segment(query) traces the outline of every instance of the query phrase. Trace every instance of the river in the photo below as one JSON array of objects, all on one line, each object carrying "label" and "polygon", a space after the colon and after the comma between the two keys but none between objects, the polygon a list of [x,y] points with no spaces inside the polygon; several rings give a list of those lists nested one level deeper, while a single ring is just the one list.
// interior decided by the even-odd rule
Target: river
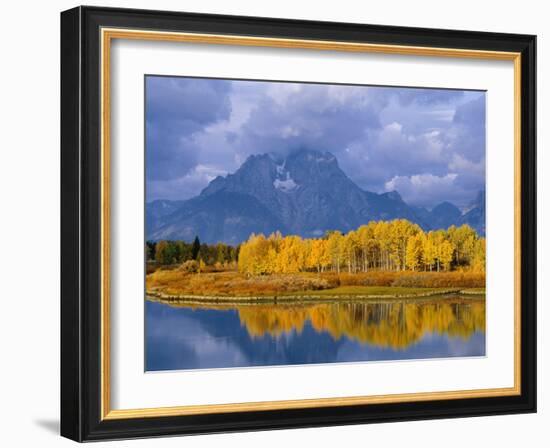
[{"label": "river", "polygon": [[317,363],[354,362],[480,356],[485,356],[485,298],[448,295],[419,299],[376,301],[301,303],[292,304],[174,305],[149,300],[145,300],[146,371],[308,364]]}]

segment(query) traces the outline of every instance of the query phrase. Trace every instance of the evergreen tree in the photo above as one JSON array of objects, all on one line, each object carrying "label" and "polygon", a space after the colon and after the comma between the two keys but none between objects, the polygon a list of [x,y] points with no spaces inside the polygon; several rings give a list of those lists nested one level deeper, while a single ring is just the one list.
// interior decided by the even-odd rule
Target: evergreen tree
[{"label": "evergreen tree", "polygon": [[192,249],[192,258],[196,261],[201,247],[200,241],[198,236],[196,236],[193,242]]}]

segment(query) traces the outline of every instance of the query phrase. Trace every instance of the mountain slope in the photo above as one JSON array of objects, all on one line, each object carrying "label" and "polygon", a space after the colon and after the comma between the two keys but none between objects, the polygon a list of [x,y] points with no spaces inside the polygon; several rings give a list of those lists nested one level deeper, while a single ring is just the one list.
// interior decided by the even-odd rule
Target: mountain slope
[{"label": "mountain slope", "polygon": [[446,229],[452,225],[457,223],[463,213],[454,205],[448,202],[443,202],[432,209],[430,213],[430,226],[435,229],[442,228]]},{"label": "mountain slope", "polygon": [[[197,234],[203,242],[215,242],[220,241],[235,244],[247,239],[250,233],[270,233],[277,230],[284,234],[296,234],[305,237],[320,236],[328,230],[338,230],[346,232],[372,220],[387,220],[404,218],[417,223],[425,229],[446,228],[462,219],[461,212],[453,205],[447,202],[439,205],[431,211],[409,206],[396,191],[380,194],[364,191],[343,172],[332,154],[309,150],[300,150],[290,154],[284,159],[267,154],[250,156],[235,173],[213,179],[198,197],[185,201],[157,201],[147,204],[147,238],[155,240],[164,239],[177,239],[192,240]],[[475,220],[473,215],[467,219]]]},{"label": "mountain slope", "polygon": [[165,218],[169,216],[182,206],[185,201],[156,200],[146,204],[145,211],[145,222],[148,235],[162,225]]},{"label": "mountain slope", "polygon": [[338,165],[336,158],[329,153],[322,153],[317,151],[304,150],[291,153],[286,159],[280,160],[266,154],[249,157],[237,172],[224,178],[218,176],[200,195],[209,196],[221,191],[235,192],[252,195],[280,218],[290,232],[304,236],[312,236],[319,235],[330,229],[337,229],[345,232],[373,219],[391,219],[401,217],[417,221],[418,219],[411,208],[404,203],[397,192],[387,193],[380,195],[364,191],[348,178]]},{"label": "mountain slope", "polygon": [[251,233],[261,233],[268,234],[278,230],[286,233],[285,225],[265,207],[250,195],[227,192],[220,192],[214,195],[199,196],[186,202],[172,214],[165,219],[163,224],[152,230],[147,232],[149,240],[176,239],[191,241],[196,235],[200,236],[201,241],[211,243],[221,241],[235,245],[247,239]]},{"label": "mountain slope", "polygon": [[475,199],[471,204],[467,212],[458,219],[458,225],[467,224],[473,228],[481,235],[485,235],[486,227],[486,206],[485,191],[480,191]]}]

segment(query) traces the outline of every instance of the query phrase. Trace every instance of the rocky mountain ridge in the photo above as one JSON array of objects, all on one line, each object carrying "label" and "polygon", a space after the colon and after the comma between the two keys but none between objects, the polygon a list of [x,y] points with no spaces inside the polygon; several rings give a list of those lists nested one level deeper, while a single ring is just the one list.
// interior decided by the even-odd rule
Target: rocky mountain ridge
[{"label": "rocky mountain ridge", "polygon": [[173,239],[192,240],[197,234],[202,241],[211,243],[220,241],[235,245],[247,239],[251,232],[270,233],[277,230],[284,234],[296,234],[305,237],[319,237],[329,230],[349,231],[373,220],[387,220],[404,218],[417,223],[426,230],[448,227],[452,225],[469,224],[481,234],[485,232],[485,207],[484,192],[480,193],[465,215],[454,205],[446,201],[430,210],[407,205],[397,191],[379,194],[363,190],[343,172],[334,156],[330,153],[311,150],[298,150],[281,159],[268,153],[250,156],[235,173],[216,177],[197,197],[184,201],[157,200],[146,204],[146,236],[148,240]]}]

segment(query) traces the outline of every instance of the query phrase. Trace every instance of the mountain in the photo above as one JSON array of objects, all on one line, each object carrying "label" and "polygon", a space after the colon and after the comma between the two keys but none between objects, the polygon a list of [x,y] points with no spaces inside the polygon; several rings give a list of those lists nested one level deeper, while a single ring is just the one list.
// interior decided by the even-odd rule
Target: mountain
[{"label": "mountain", "polygon": [[425,229],[448,227],[462,217],[460,210],[450,203],[440,204],[431,211],[409,206],[396,191],[379,194],[362,190],[341,169],[336,158],[331,153],[309,150],[299,150],[283,158],[267,154],[250,156],[235,173],[216,178],[196,197],[186,201],[155,201],[147,204],[147,238],[152,240],[167,239],[192,240],[197,234],[202,241],[210,243],[220,241],[235,244],[247,239],[250,233],[270,233],[277,230],[284,234],[296,234],[305,237],[321,236],[328,230],[338,230],[346,232],[372,220],[386,220],[404,218],[417,223]]},{"label": "mountain", "polygon": [[278,230],[285,234],[288,233],[284,224],[271,211],[252,196],[233,192],[221,191],[216,194],[210,195],[201,195],[186,202],[173,213],[164,218],[162,225],[148,229],[148,239],[153,240],[170,239],[192,241],[198,234],[202,242],[214,243],[219,241],[235,245],[247,239],[251,233],[260,233],[269,234]]},{"label": "mountain", "polygon": [[485,191],[480,191],[474,201],[470,205],[467,210],[460,218],[457,223],[458,225],[467,224],[473,228],[481,235],[485,235],[486,227],[486,198]]},{"label": "mountain", "polygon": [[418,218],[417,223],[427,230],[447,229],[452,225],[459,226],[466,224],[473,228],[480,236],[485,236],[485,191],[480,191],[476,197],[464,211],[462,211],[452,203],[446,201],[437,205],[431,210],[421,207],[411,207]]},{"label": "mountain", "polygon": [[145,213],[145,217],[146,229],[155,229],[162,225],[164,219],[176,211],[185,201],[156,200],[146,204]]},{"label": "mountain", "polygon": [[452,225],[457,223],[462,215],[462,213],[459,208],[449,202],[445,201],[432,209],[430,213],[430,220],[429,218],[430,227],[437,229],[438,228],[442,228],[446,229]]},{"label": "mountain", "polygon": [[381,195],[364,191],[348,178],[340,168],[336,159],[332,154],[306,150],[291,153],[286,159],[278,159],[269,154],[251,156],[234,174],[214,179],[202,192],[200,196],[211,196],[223,191],[252,196],[269,209],[274,215],[279,217],[289,232],[308,237],[321,235],[328,229],[338,229],[345,232],[373,219],[390,219],[400,217],[416,220],[414,214],[397,192],[386,193]]}]

